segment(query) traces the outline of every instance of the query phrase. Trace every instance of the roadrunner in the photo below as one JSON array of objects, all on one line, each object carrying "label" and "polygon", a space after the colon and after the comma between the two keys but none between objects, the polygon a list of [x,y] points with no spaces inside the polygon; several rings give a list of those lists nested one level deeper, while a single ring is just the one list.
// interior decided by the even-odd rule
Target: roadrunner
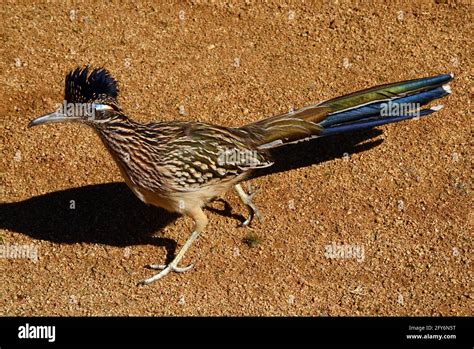
[{"label": "roadrunner", "polygon": [[173,260],[167,265],[149,265],[153,269],[161,271],[140,283],[147,284],[154,282],[171,272],[185,272],[193,266],[179,267],[180,262],[186,252],[209,222],[202,207],[233,187],[248,210],[250,215],[242,224],[247,227],[255,216],[261,216],[252,200],[255,193],[245,192],[240,183],[255,169],[269,167],[274,163],[269,154],[269,149],[305,140],[365,129],[426,115],[441,109],[441,105],[429,108],[421,107],[450,93],[448,82],[453,79],[453,74],[447,74],[379,86],[333,99],[284,114],[270,117],[238,128],[230,128],[198,122],[186,121],[155,122],[144,124],[135,122],[125,115],[118,102],[118,86],[116,81],[106,69],[86,66],[72,71],[65,78],[65,99],[63,105],[55,112],[38,117],[29,123],[28,127],[55,122],[76,122],[90,126],[97,134],[115,161],[126,183],[139,199],[146,203],[191,217],[194,221],[194,228],[190,236]]}]

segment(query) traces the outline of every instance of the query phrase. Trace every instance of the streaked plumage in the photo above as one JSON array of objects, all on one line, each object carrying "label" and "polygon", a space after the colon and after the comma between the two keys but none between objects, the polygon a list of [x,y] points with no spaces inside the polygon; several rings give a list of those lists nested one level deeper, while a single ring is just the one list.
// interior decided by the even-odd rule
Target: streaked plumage
[{"label": "streaked plumage", "polygon": [[[207,218],[201,208],[214,198],[220,196],[233,186],[251,214],[245,225],[250,223],[254,214],[259,214],[252,200],[253,194],[247,195],[239,185],[254,169],[271,166],[273,162],[268,150],[282,145],[335,134],[359,130],[430,114],[440,108],[419,109],[429,102],[450,93],[448,82],[453,79],[453,75],[443,75],[379,86],[309,106],[293,112],[271,117],[237,128],[229,128],[197,122],[160,122],[144,124],[136,123],[124,114],[117,100],[118,92],[117,83],[105,69],[84,67],[74,70],[66,76],[65,99],[69,104],[92,104],[95,112],[94,118],[81,115],[63,115],[57,112],[33,120],[29,126],[50,122],[71,121],[80,122],[91,126],[99,136],[117,164],[127,184],[142,201],[192,217],[196,223],[193,233],[174,260],[168,266],[154,265],[153,269],[163,269],[160,273],[143,282],[149,283],[159,279],[170,271],[184,271],[188,269],[176,266],[187,249],[207,224]],[[398,109],[406,105],[415,106],[406,112],[396,115],[384,115],[388,105]]]}]

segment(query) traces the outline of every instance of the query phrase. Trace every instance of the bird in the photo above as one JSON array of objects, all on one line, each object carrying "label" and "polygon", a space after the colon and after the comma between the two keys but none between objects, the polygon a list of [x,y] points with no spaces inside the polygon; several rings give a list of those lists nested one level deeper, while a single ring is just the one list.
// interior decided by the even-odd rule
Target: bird
[{"label": "bird", "polygon": [[248,216],[241,226],[250,226],[254,218],[263,217],[254,202],[255,191],[248,187],[244,191],[242,184],[255,170],[272,166],[275,162],[271,155],[272,149],[290,144],[343,133],[369,129],[383,125],[426,116],[441,109],[442,105],[427,107],[428,103],[452,93],[449,82],[454,78],[454,74],[444,74],[376,86],[277,115],[272,116],[238,127],[225,127],[197,121],[162,121],[143,123],[136,122],[124,112],[118,100],[119,90],[118,82],[106,68],[86,65],[75,68],[67,74],[65,80],[64,101],[56,111],[38,117],[29,122],[28,127],[60,122],[77,123],[87,125],[96,133],[115,162],[127,185],[142,202],[192,218],[194,224],[190,235],[174,258],[167,264],[150,264],[149,268],[157,270],[156,274],[138,283],[144,285],[153,283],[171,272],[186,272],[194,265],[180,266],[184,255],[208,224],[208,219],[203,209],[208,203],[220,197],[233,188],[248,211]]}]

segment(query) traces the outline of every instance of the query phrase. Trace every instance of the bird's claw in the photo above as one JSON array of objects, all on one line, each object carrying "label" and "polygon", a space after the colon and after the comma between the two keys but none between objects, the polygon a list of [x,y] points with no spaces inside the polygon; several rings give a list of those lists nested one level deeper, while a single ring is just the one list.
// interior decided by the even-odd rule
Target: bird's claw
[{"label": "bird's claw", "polygon": [[146,266],[150,269],[157,270],[161,270],[161,272],[147,279],[143,280],[139,282],[139,285],[147,285],[152,283],[160,279],[166,275],[171,271],[180,273],[185,272],[189,270],[193,267],[193,264],[189,265],[185,267],[179,267],[175,265],[171,263],[167,265],[159,264],[153,264]]},{"label": "bird's claw", "polygon": [[255,195],[255,194],[259,192],[260,188],[258,187],[257,186],[255,190],[252,190],[251,183],[249,182],[247,182],[247,194],[250,199],[251,200]]},{"label": "bird's claw", "polygon": [[245,221],[240,223],[239,226],[240,227],[246,227],[250,229],[251,229],[249,225],[250,225],[250,224],[253,219],[254,214],[250,211],[249,216]]},{"label": "bird's claw", "polygon": [[151,264],[147,266],[149,269],[158,270],[163,270],[167,268],[167,267],[171,267],[173,272],[183,272],[187,271],[193,267],[193,264],[191,264],[185,267],[179,267],[170,265],[162,264]]}]

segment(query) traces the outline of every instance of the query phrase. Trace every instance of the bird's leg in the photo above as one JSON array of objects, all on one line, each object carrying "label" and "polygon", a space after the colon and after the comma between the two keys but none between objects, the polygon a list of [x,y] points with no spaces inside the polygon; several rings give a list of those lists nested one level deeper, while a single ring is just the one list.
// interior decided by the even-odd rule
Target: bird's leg
[{"label": "bird's leg", "polygon": [[154,269],[159,269],[162,271],[157,274],[147,279],[140,282],[140,284],[145,285],[149,284],[155,281],[160,279],[166,275],[171,271],[178,272],[184,272],[192,268],[194,264],[184,267],[178,267],[179,263],[188,249],[195,240],[204,229],[207,224],[208,220],[202,209],[198,207],[192,211],[187,212],[188,215],[192,217],[195,223],[194,229],[191,235],[185,243],[179,252],[173,260],[167,265],[149,265],[149,268]]},{"label": "bird's leg", "polygon": [[255,215],[260,220],[262,220],[262,216],[259,211],[255,204],[254,204],[252,200],[258,190],[252,192],[251,187],[249,182],[247,182],[247,187],[249,194],[245,193],[240,183],[235,185],[234,184],[234,188],[237,192],[240,198],[243,203],[247,208],[249,212],[249,217],[240,225],[245,227],[249,226]]}]

